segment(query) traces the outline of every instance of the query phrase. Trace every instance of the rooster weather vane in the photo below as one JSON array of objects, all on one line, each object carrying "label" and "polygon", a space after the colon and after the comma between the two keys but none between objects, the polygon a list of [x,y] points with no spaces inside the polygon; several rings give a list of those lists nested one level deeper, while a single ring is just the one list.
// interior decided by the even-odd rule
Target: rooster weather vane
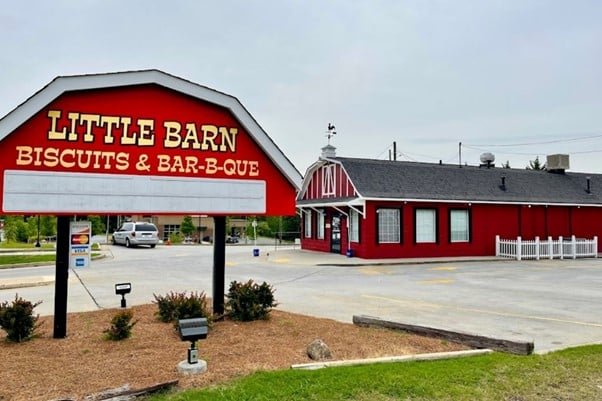
[{"label": "rooster weather vane", "polygon": [[326,135],[328,139],[328,145],[330,145],[330,140],[332,136],[336,135],[335,126],[331,123],[329,123],[327,128]]}]

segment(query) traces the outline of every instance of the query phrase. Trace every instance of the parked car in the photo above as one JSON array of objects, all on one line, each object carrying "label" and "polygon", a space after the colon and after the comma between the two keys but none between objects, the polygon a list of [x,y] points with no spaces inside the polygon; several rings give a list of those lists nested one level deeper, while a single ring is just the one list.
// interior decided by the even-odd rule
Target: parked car
[{"label": "parked car", "polygon": [[231,236],[227,236],[226,239],[226,243],[238,243],[239,241],[239,237],[235,235]]},{"label": "parked car", "polygon": [[154,224],[145,222],[125,222],[118,230],[113,233],[113,243],[125,245],[127,247],[132,247],[140,245],[148,245],[153,249],[159,241],[157,228]]}]

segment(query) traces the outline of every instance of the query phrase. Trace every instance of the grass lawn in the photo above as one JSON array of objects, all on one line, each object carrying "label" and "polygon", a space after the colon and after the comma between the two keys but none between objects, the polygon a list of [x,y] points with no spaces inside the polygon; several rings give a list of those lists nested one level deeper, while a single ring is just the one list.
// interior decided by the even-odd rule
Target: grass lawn
[{"label": "grass lawn", "polygon": [[[27,264],[41,262],[55,262],[56,254],[41,254],[39,255],[30,253],[25,255],[4,255],[0,254],[0,269],[9,267],[10,265],[17,264]],[[91,257],[94,258],[101,254],[92,252]]]},{"label": "grass lawn", "polygon": [[55,254],[45,254],[37,255],[33,254],[23,255],[0,255],[0,269],[4,266],[15,264],[19,264],[41,262],[50,262],[55,260]]},{"label": "grass lawn", "polygon": [[38,249],[42,249],[46,250],[50,249],[54,249],[54,243],[47,243],[41,244],[41,248],[36,248],[34,243],[11,242],[10,242],[2,241],[4,242],[0,242],[0,249],[31,249],[33,250]]},{"label": "grass lawn", "polygon": [[479,400],[521,401],[556,400],[602,400],[602,345],[580,347],[544,355],[518,356],[498,353],[471,358],[439,361],[401,363],[325,369],[314,371],[295,371],[291,370],[258,373],[223,386],[200,390],[191,390],[171,395],[158,395],[148,399],[154,401],[249,400],[348,400],[368,401],[409,400],[415,401],[438,400],[468,401]]}]

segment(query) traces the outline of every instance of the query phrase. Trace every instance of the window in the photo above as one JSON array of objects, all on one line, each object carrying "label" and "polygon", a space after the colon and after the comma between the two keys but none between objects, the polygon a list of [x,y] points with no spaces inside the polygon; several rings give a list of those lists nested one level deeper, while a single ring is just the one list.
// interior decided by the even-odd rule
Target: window
[{"label": "window", "polygon": [[400,209],[386,209],[382,208],[377,210],[378,218],[378,243],[400,243]]},{"label": "window", "polygon": [[304,212],[304,237],[307,238],[311,238],[312,236],[312,215],[311,210],[309,210]]},{"label": "window", "polygon": [[320,239],[324,239],[324,212],[318,212],[317,215],[317,238]]},{"label": "window", "polygon": [[163,240],[165,241],[169,239],[170,235],[174,233],[178,233],[180,230],[180,225],[164,225],[163,228]]},{"label": "window", "polygon": [[349,216],[350,228],[349,226],[350,240],[352,242],[359,242],[359,213],[355,210],[351,209],[350,212]]},{"label": "window", "polygon": [[137,232],[144,231],[157,231],[157,229],[155,225],[151,223],[140,223],[135,225],[135,231],[139,231]]},{"label": "window", "polygon": [[416,243],[435,243],[437,238],[436,213],[436,209],[415,209],[415,237]]},{"label": "window", "polygon": [[450,242],[466,242],[470,241],[470,221],[469,210],[450,210]]}]

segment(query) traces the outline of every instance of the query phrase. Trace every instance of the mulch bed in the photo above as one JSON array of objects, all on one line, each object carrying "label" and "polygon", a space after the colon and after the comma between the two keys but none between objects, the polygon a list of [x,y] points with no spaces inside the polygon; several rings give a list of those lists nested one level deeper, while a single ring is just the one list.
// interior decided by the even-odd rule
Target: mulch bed
[{"label": "mulch bed", "polygon": [[0,401],[71,399],[81,399],[85,396],[128,384],[133,389],[142,388],[177,379],[181,388],[215,385],[260,370],[287,369],[292,364],[312,362],[306,354],[306,345],[319,337],[328,344],[335,360],[461,350],[463,346],[434,339],[382,329],[357,327],[350,324],[298,315],[275,310],[269,320],[244,323],[225,320],[213,324],[207,339],[199,342],[200,358],[208,362],[208,373],[195,376],[182,376],[177,371],[176,365],[186,358],[189,343],[181,341],[173,325],[160,322],[154,316],[157,309],[155,305],[144,305],[131,308],[137,321],[130,339],[117,342],[103,340],[103,331],[108,328],[116,309],[68,315],[68,335],[66,339],[57,340],[52,338],[52,317],[39,318],[42,323],[38,337],[25,343],[15,344],[0,340]]}]

